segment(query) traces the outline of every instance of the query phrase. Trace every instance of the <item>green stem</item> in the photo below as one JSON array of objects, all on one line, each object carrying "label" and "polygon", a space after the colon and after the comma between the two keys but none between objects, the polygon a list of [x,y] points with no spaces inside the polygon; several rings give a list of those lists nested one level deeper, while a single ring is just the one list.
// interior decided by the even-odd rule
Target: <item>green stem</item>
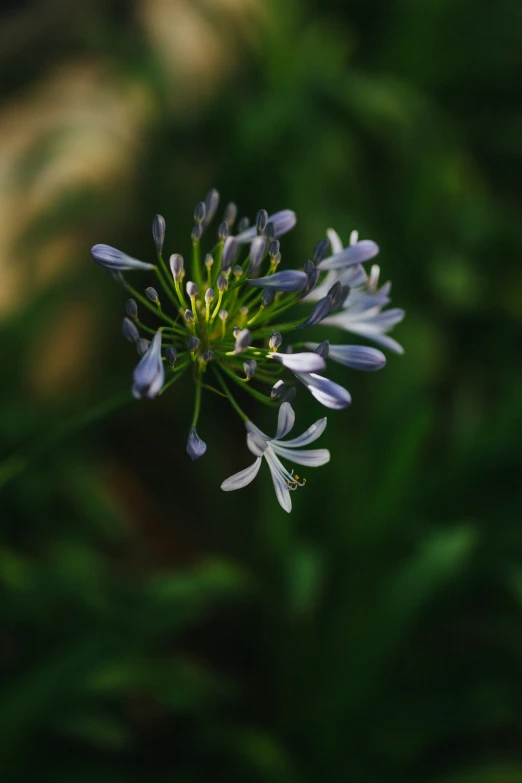
[{"label": "green stem", "polygon": [[201,256],[200,245],[199,241],[197,242],[193,242],[193,269],[195,281],[201,290],[202,289],[203,281],[201,269]]},{"label": "green stem", "polygon": [[180,305],[171,287],[170,280],[166,268],[165,264],[161,255],[159,255],[158,258],[160,262],[160,267],[156,267],[155,271],[160,281],[162,288],[167,294],[177,311],[178,311]]},{"label": "green stem", "polygon": [[227,398],[232,406],[236,411],[244,422],[248,421],[248,417],[242,410],[231,393],[225,381],[222,377],[216,366],[214,364],[213,368],[217,379],[219,383],[223,389]]},{"label": "green stem", "polygon": [[192,421],[192,427],[196,427],[199,416],[201,404],[202,391],[201,378],[199,373],[196,379],[196,387],[195,402],[194,413]]},{"label": "green stem", "polygon": [[153,305],[147,298],[143,296],[135,289],[131,285],[126,282],[125,285],[126,290],[136,299],[148,309],[156,316],[164,320],[164,321],[177,329],[178,328],[175,321],[165,314],[159,311],[156,305]]}]

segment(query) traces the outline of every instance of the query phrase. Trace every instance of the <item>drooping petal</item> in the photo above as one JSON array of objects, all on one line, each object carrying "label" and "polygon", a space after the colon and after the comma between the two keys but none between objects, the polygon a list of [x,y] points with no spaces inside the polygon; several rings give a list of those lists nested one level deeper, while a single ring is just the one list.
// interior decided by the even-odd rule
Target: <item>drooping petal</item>
[{"label": "drooping petal", "polygon": [[324,417],[311,425],[303,434],[292,439],[278,444],[284,446],[284,448],[291,449],[303,447],[313,442],[320,437],[326,428],[327,418]]},{"label": "drooping petal", "polygon": [[273,289],[277,291],[294,292],[302,290],[308,282],[308,277],[305,272],[297,270],[285,270],[272,275],[255,279],[249,279],[248,283],[253,286],[263,288]]},{"label": "drooping petal", "polygon": [[258,457],[252,465],[241,471],[233,475],[221,483],[221,489],[225,491],[232,491],[243,488],[252,482],[257,475],[261,466],[262,458]]},{"label": "drooping petal", "polygon": [[295,413],[289,402],[283,402],[279,409],[277,430],[274,439],[278,440],[286,436],[292,430],[295,420]]},{"label": "drooping petal", "polygon": [[[329,357],[339,363],[357,370],[366,371],[376,371],[382,368],[386,363],[386,357],[382,352],[374,348],[365,346],[343,345],[329,345]],[[313,348],[317,347],[317,344],[307,342],[306,347]]]},{"label": "drooping petal", "polygon": [[[282,210],[268,217],[267,223],[274,223],[274,238],[281,236],[289,231],[295,226],[297,218],[295,213],[291,210]],[[237,241],[241,244],[244,244],[252,241],[256,235],[257,231],[256,226],[252,226],[236,236]]]},{"label": "drooping petal", "polygon": [[161,345],[162,337],[161,332],[159,329],[154,336],[145,354],[144,354],[135,368],[133,375],[133,385],[132,392],[135,398],[139,399],[145,396],[151,399],[157,396],[164,384],[165,374],[161,353]]},{"label": "drooping petal", "polygon": [[282,508],[289,513],[292,508],[292,503],[289,490],[284,476],[287,472],[273,453],[269,450],[267,450],[266,455],[267,462],[270,468],[277,499]]},{"label": "drooping petal", "polygon": [[296,377],[303,382],[313,396],[324,406],[334,410],[341,410],[348,406],[351,402],[351,396],[345,388],[334,382],[322,376],[312,373],[296,373]]},{"label": "drooping petal", "polygon": [[289,449],[279,444],[272,444],[272,447],[276,454],[297,464],[312,467],[317,467],[326,464],[330,459],[330,453],[328,449],[298,450]]},{"label": "drooping petal", "polygon": [[362,240],[353,245],[350,245],[341,251],[320,262],[319,267],[322,270],[328,270],[343,269],[354,264],[364,263],[374,257],[379,253],[379,247],[373,240]]},{"label": "drooping petal", "polygon": [[120,251],[106,244],[96,244],[91,249],[91,254],[95,262],[112,271],[139,270],[152,270],[156,266],[135,259]]},{"label": "drooping petal", "polygon": [[291,354],[269,353],[271,357],[295,373],[302,373],[319,372],[325,369],[326,365],[324,358],[318,354],[311,352],[302,352]]}]

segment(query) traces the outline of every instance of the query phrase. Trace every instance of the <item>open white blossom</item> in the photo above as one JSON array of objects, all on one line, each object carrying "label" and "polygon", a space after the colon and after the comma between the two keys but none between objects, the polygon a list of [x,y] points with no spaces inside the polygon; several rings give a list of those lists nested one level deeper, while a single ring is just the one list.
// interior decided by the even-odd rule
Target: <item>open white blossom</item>
[{"label": "open white blossom", "polygon": [[246,421],[247,435],[247,446],[257,459],[252,465],[225,480],[220,487],[225,491],[233,491],[244,487],[251,483],[258,474],[263,458],[265,458],[270,469],[277,498],[284,511],[290,512],[292,507],[290,492],[305,484],[307,479],[300,479],[296,472],[287,470],[278,457],[282,457],[294,463],[311,467],[316,467],[326,464],[330,459],[330,453],[328,449],[298,450],[319,438],[326,426],[327,421],[326,417],[319,420],[310,426],[302,435],[287,441],[282,440],[292,429],[295,419],[295,414],[289,402],[283,402],[279,410],[277,431],[273,439],[262,433],[251,421]]}]

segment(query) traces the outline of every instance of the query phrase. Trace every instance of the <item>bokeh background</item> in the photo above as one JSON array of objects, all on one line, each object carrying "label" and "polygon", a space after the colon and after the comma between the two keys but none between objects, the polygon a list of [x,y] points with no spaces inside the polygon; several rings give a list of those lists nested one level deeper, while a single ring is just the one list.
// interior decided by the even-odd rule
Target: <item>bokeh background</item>
[{"label": "bokeh background", "polygon": [[[0,111],[0,511],[1,651],[0,736],[2,780],[45,783],[300,783],[331,782],[519,783],[522,779],[522,527],[520,508],[522,257],[522,7],[519,0],[278,0],[14,0],[3,4],[0,33],[3,102]],[[407,349],[378,374],[335,373],[352,391],[353,405],[343,413],[331,412],[323,443],[334,456],[295,496],[290,517],[277,506],[267,470],[250,488],[224,496],[219,483],[248,461],[241,422],[220,398],[207,394],[199,429],[209,448],[205,458],[193,464],[184,453],[193,396],[188,382],[156,401],[124,404],[136,355],[119,333],[125,295],[89,257],[90,245],[104,241],[145,260],[152,256],[151,217],[158,211],[167,218],[167,251],[188,253],[192,207],[213,186],[251,218],[257,209],[295,208],[299,226],[284,239],[285,261],[299,267],[330,225],[346,239],[353,228],[380,243],[383,279],[393,279],[393,302],[408,312],[393,334]],[[303,428],[323,414],[303,390],[294,405]],[[273,430],[273,413],[249,409],[263,429]]]}]

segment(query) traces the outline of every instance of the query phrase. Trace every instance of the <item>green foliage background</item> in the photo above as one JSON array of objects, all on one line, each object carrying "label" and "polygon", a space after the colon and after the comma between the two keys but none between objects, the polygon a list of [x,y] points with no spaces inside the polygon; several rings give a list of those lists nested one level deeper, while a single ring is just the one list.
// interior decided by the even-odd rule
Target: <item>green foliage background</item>
[{"label": "green foliage background", "polygon": [[[520,168],[522,153],[522,7],[517,0],[479,3],[474,0],[314,0],[247,3],[240,23],[225,3],[192,2],[235,62],[220,81],[204,71],[189,85],[184,69],[169,70],[144,28],[137,4],[93,1],[72,6],[59,2],[10,4],[0,33],[5,106],[25,100],[48,75],[78,56],[102,62],[123,96],[139,88],[150,109],[128,161],[128,178],[82,182],[49,201],[23,229],[4,266],[26,274],[19,303],[0,320],[2,382],[0,386],[1,640],[0,750],[5,781],[62,783],[352,782],[517,783],[522,780],[522,528],[520,510],[522,247]],[[248,461],[241,423],[218,397],[208,396],[199,430],[210,447],[204,459],[192,465],[184,453],[192,396],[187,384],[155,402],[120,406],[136,357],[119,333],[123,294],[89,258],[90,245],[105,241],[143,259],[151,254],[150,220],[157,211],[166,216],[168,251],[188,252],[192,205],[213,185],[251,217],[259,207],[296,209],[299,226],[283,243],[287,264],[300,266],[329,225],[346,238],[353,227],[380,243],[383,279],[393,279],[393,302],[408,314],[394,334],[407,350],[376,375],[331,373],[351,389],[354,404],[344,414],[331,413],[323,444],[332,450],[332,463],[308,476],[307,488],[295,494],[292,517],[279,510],[267,474],[245,491],[223,495],[218,484]],[[43,394],[33,376],[41,355],[46,367],[60,349],[63,307],[90,312],[88,339],[72,329],[74,372]],[[58,125],[32,146],[16,174],[17,193],[40,179],[47,162],[64,149],[63,128]],[[39,247],[66,232],[75,234],[75,250],[51,280],[36,286],[33,262]],[[303,428],[323,413],[301,392],[295,406]],[[271,413],[257,412],[262,428],[273,428]]]}]

